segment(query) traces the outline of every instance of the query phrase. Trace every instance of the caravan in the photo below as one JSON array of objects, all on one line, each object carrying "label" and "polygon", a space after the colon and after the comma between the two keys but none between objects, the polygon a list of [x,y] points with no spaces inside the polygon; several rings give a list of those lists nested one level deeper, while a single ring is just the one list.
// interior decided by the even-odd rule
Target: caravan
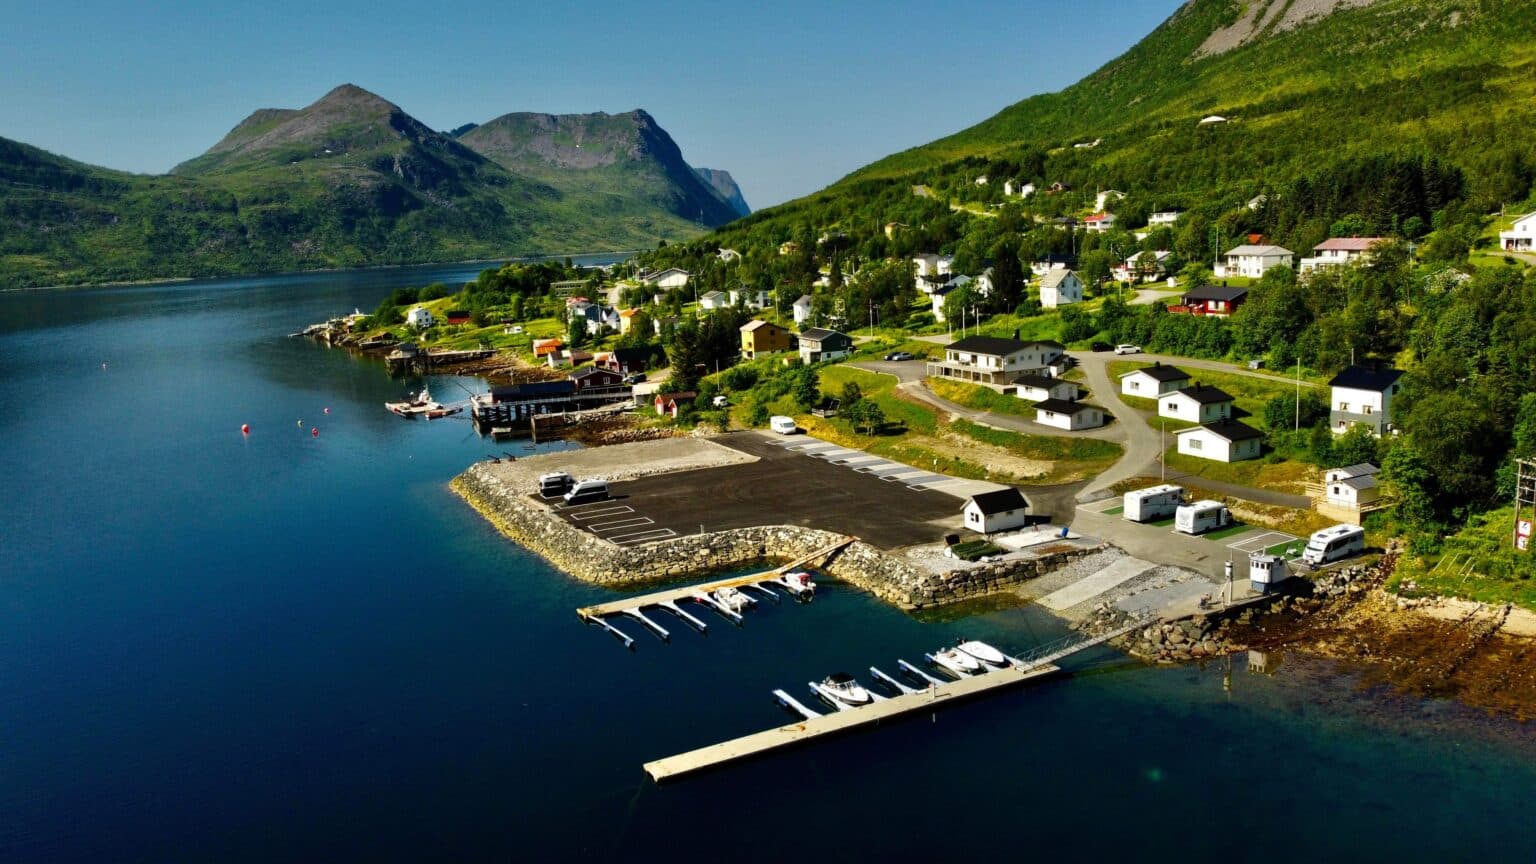
[{"label": "caravan", "polygon": [[1185,490],[1181,487],[1174,485],[1161,485],[1143,489],[1126,492],[1123,498],[1123,515],[1125,519],[1136,522],[1148,522],[1173,516],[1183,501]]},{"label": "caravan", "polygon": [[563,495],[566,505],[573,506],[609,499],[609,489],[606,479],[587,479],[576,483]]},{"label": "caravan", "polygon": [[1175,516],[1175,529],[1180,532],[1195,535],[1230,526],[1231,518],[1228,508],[1217,501],[1206,500],[1178,507]]},{"label": "caravan", "polygon": [[1302,558],[1305,563],[1314,567],[1333,562],[1363,552],[1365,536],[1364,529],[1358,526],[1340,524],[1317,532],[1311,535],[1304,550]]}]

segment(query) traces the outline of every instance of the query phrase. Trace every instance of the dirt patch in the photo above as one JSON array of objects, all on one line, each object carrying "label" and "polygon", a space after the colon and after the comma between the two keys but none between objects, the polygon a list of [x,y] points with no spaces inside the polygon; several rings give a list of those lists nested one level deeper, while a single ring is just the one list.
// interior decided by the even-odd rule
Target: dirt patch
[{"label": "dirt patch", "polygon": [[982,443],[963,435],[944,429],[936,436],[914,436],[913,443],[938,454],[980,463],[993,471],[1024,479],[1040,476],[1048,473],[1055,467],[1053,462],[1020,457],[1002,448]]},{"label": "dirt patch", "polygon": [[1294,29],[1342,10],[1373,5],[1378,0],[1257,0],[1248,6],[1243,15],[1231,25],[1213,31],[1195,52],[1196,58],[1221,54],[1246,44],[1268,33],[1278,33]]}]

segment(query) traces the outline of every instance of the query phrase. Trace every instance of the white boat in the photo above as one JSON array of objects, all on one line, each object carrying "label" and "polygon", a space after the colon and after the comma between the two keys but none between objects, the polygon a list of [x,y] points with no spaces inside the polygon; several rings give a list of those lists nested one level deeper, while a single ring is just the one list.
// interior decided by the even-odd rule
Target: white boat
[{"label": "white boat", "polygon": [[714,598],[718,603],[738,613],[756,602],[734,587],[723,587],[713,592]]},{"label": "white boat", "polygon": [[849,674],[838,672],[820,682],[811,684],[812,689],[840,709],[846,707],[859,707],[873,702],[873,696]]},{"label": "white boat", "polygon": [[948,648],[927,656],[936,665],[957,677],[970,677],[981,673],[985,671],[981,661],[957,648]]},{"label": "white boat", "polygon": [[806,597],[814,594],[816,587],[810,573],[803,571],[795,571],[781,575],[775,582],[783,586],[793,595],[797,597]]},{"label": "white boat", "polygon": [[972,640],[963,642],[956,646],[957,650],[979,661],[992,668],[1005,668],[1011,664],[1009,658],[996,648],[984,642]]}]

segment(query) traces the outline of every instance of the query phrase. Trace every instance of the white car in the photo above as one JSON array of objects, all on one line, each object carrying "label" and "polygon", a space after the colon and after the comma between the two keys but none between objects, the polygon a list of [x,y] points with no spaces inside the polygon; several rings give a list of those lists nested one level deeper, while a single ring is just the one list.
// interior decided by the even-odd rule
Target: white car
[{"label": "white car", "polygon": [[723,395],[716,395],[712,401],[712,406],[715,408],[724,408],[729,406],[729,401],[727,397]]},{"label": "white car", "polygon": [[1118,355],[1122,355],[1142,353],[1141,347],[1133,344],[1119,344],[1114,349],[1114,353]]}]

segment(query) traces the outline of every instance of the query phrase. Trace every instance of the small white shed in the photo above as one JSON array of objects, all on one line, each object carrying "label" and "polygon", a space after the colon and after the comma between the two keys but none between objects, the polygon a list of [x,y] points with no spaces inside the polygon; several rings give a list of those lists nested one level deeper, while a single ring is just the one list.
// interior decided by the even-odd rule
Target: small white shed
[{"label": "small white shed", "polygon": [[1095,428],[1104,425],[1104,411],[1097,406],[1057,399],[1047,399],[1036,404],[1037,413],[1036,422],[1045,425],[1070,431]]},{"label": "small white shed", "polygon": [[1028,502],[1017,488],[1006,487],[999,490],[974,495],[967,500],[962,509],[964,527],[977,533],[989,534],[1021,528],[1028,524]]}]

